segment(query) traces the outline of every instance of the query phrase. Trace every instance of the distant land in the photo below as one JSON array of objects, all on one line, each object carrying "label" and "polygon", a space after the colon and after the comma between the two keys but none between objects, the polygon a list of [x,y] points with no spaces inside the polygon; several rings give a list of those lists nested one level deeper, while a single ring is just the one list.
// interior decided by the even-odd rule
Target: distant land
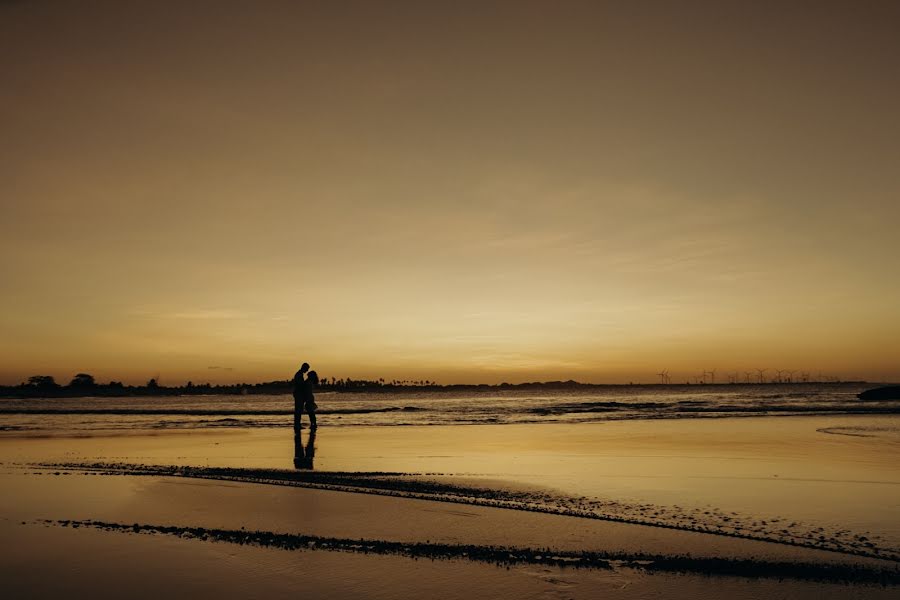
[{"label": "distant land", "polygon": [[[59,385],[51,376],[33,376],[26,382],[13,386],[0,386],[0,398],[46,398],[149,396],[214,395],[270,395],[289,394],[292,390],[292,380],[286,380],[254,383],[218,384],[188,382],[180,386],[162,386],[153,378],[144,385],[134,386],[115,381],[98,384],[90,374],[78,373],[68,385]],[[356,380],[349,378],[323,378],[318,390],[351,393],[366,392],[371,393],[405,391],[461,391],[595,389],[638,387],[645,388],[747,387],[758,386],[868,384],[862,380],[738,382],[702,383],[637,383],[599,384],[578,382],[573,380],[519,383],[481,384],[441,384],[428,380]]]}]

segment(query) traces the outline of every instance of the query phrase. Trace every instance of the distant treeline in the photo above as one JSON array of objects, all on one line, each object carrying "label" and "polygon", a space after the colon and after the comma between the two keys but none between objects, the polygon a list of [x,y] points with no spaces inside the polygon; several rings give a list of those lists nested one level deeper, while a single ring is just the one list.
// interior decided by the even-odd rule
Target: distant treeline
[{"label": "distant treeline", "polygon": [[[155,379],[150,379],[145,385],[131,386],[116,380],[99,384],[91,374],[79,373],[66,385],[58,384],[52,376],[36,375],[16,386],[0,386],[0,397],[11,398],[35,397],[138,396],[150,396],[266,394],[274,395],[291,393],[293,385],[291,380],[251,383],[226,384],[194,383],[190,381],[181,386],[163,386]],[[342,392],[386,392],[402,390],[484,391],[488,390],[527,389],[555,390],[564,389],[613,388],[627,386],[676,388],[693,386],[689,383],[681,384],[601,384],[581,383],[573,380],[563,381],[534,382],[514,384],[507,383],[493,384],[456,384],[442,385],[430,380],[356,380],[349,378],[341,379],[322,377],[318,390]],[[763,384],[730,382],[715,384],[698,384],[702,386],[776,386],[789,384],[776,382]],[[862,384],[866,381],[845,381],[841,382],[808,382],[792,385],[807,385],[829,383]]]}]

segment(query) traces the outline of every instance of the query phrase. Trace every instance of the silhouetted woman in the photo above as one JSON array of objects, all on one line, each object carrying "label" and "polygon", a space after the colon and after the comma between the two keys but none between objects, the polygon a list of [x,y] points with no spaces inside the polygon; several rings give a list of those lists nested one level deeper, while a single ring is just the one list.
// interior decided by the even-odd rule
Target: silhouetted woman
[{"label": "silhouetted woman", "polygon": [[304,407],[309,417],[311,429],[314,430],[317,428],[316,412],[317,406],[315,402],[313,390],[319,383],[319,379],[316,371],[309,371],[306,378],[304,392],[305,390]]}]

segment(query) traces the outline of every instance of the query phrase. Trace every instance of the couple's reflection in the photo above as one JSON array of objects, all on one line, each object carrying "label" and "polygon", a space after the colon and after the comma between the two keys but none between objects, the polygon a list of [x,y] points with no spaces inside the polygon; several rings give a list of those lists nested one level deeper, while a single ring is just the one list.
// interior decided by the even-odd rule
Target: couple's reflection
[{"label": "couple's reflection", "polygon": [[294,458],[293,462],[296,469],[301,469],[312,470],[314,461],[315,451],[316,429],[308,429],[306,445],[304,447],[301,430],[294,429]]}]

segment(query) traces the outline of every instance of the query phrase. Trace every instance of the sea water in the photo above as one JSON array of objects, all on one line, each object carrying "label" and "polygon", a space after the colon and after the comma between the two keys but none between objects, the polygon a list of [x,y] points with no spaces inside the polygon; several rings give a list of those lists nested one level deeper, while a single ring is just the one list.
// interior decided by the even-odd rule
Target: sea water
[{"label": "sea water", "polygon": [[[900,414],[900,401],[860,401],[856,394],[873,386],[855,383],[831,383],[827,384],[711,385],[671,386],[604,386],[563,389],[482,388],[356,392],[319,391],[316,396],[320,424],[330,426],[376,426],[544,423],[572,423],[640,419],[670,419],[784,415],[869,414]],[[293,399],[291,395],[207,395],[0,399],[0,432],[29,432],[217,428],[263,428],[290,427],[293,422]]]}]

